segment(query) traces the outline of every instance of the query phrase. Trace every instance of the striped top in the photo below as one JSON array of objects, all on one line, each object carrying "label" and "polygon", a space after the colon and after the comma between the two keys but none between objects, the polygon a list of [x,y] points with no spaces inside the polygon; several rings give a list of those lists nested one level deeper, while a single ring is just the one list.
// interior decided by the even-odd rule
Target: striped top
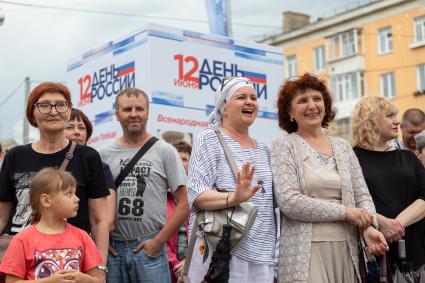
[{"label": "striped top", "polygon": [[[258,208],[258,214],[254,224],[249,233],[244,239],[235,255],[245,260],[256,263],[267,264],[274,264],[276,235],[276,230],[273,206],[272,185],[272,174],[270,164],[270,149],[263,143],[256,141],[256,148],[242,148],[238,142],[226,135],[223,135],[225,140],[228,145],[239,170],[241,170],[243,164],[249,161],[251,165],[255,165],[256,170],[251,185],[252,187],[256,185],[259,180],[263,181],[263,189],[261,189],[250,199]],[[197,197],[205,191],[214,187],[227,191],[234,191],[236,187],[236,180],[226,159],[225,154],[216,134],[213,129],[208,128],[201,132],[195,139],[189,168],[188,185],[188,199],[191,207],[190,226],[191,229],[196,216],[196,209],[193,204]]]}]

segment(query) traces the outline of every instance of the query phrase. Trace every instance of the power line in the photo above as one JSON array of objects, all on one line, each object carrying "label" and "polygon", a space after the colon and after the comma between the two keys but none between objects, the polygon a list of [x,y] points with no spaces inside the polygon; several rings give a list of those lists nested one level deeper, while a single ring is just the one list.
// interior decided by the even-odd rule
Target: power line
[{"label": "power line", "polygon": [[0,104],[0,108],[16,93],[21,87],[25,82],[25,80],[21,82],[16,89],[11,92]]},{"label": "power line", "polygon": [[[151,18],[164,20],[194,22],[199,23],[206,24],[209,22],[206,20],[199,19],[181,18],[171,17],[142,14],[122,12],[117,12],[101,10],[84,9],[80,8],[75,8],[56,6],[36,4],[24,3],[17,2],[11,1],[6,1],[0,0],[0,4],[1,3],[18,6],[22,6],[30,8],[36,8],[57,10],[77,12],[85,13],[100,14],[118,16],[132,17],[145,18]],[[233,25],[243,26],[257,28],[282,29],[278,26],[263,25],[243,23],[232,22]]]},{"label": "power line", "polygon": [[[67,11],[87,13],[130,17],[159,19],[163,20],[176,21],[195,22],[197,23],[208,24],[208,20],[185,18],[178,18],[174,17],[160,16],[144,14],[121,12],[117,12],[101,10],[74,8],[57,6],[36,4],[24,3],[16,2],[14,1],[0,0],[0,3],[31,8],[49,9]],[[242,23],[236,22],[232,22],[232,26],[233,25],[256,28],[278,29],[282,29],[282,26],[265,25]],[[303,27],[298,28],[293,31],[298,31],[303,30],[306,32],[314,31],[317,29],[311,26],[311,25],[317,22],[313,22]],[[398,34],[392,33],[393,37],[397,36],[401,37],[414,38],[415,36],[411,34]],[[361,31],[364,35],[378,35],[379,33]],[[342,30],[325,28],[326,30],[337,33],[341,33]],[[272,35],[269,37],[274,37],[284,34],[279,32],[279,34]]]}]

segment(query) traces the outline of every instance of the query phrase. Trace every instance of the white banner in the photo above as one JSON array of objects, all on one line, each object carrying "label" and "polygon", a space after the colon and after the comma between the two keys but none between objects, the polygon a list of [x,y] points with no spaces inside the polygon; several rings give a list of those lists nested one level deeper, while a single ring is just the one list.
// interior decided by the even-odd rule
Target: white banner
[{"label": "white banner", "polygon": [[83,111],[93,123],[94,131],[88,144],[97,148],[122,134],[119,123],[115,120],[114,108],[115,96],[122,90],[128,87],[136,87],[144,90],[150,97],[150,113],[147,131],[159,137],[166,131],[176,131],[184,133],[185,139],[190,142],[194,135],[207,126],[208,116],[214,104],[215,91],[225,76],[247,76],[254,82],[259,100],[259,115],[250,130],[252,136],[269,144],[280,135],[275,104],[277,91],[283,80],[283,59],[281,49],[265,45],[240,41],[225,37],[205,34],[155,25],[149,25],[148,27],[88,52],[68,65],[69,80],[68,85],[71,89],[74,105]]}]

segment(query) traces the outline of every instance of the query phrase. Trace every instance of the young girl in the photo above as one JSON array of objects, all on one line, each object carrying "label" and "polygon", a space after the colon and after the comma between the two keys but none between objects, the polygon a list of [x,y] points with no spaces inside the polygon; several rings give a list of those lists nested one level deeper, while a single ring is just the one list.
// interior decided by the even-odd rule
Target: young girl
[{"label": "young girl", "polygon": [[75,217],[77,213],[79,200],[75,193],[76,189],[76,181],[70,173],[52,168],[44,168],[34,178],[31,185],[29,195],[32,212],[32,225],[19,233],[13,238],[0,265],[0,273],[6,274],[6,282],[18,282],[27,281],[44,283],[55,282],[102,282],[103,276],[100,265],[103,261],[93,241],[85,231],[79,229],[64,221],[65,218]]}]

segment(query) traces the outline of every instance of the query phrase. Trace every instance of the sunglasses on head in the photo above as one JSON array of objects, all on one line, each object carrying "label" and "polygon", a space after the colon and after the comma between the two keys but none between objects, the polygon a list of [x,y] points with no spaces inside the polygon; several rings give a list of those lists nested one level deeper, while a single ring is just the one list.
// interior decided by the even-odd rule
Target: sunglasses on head
[{"label": "sunglasses on head", "polygon": [[305,75],[297,76],[299,75],[295,76],[292,76],[287,79],[287,81],[296,81],[305,76],[309,77],[310,78],[318,79],[317,75],[313,74],[307,74],[309,75]]}]

